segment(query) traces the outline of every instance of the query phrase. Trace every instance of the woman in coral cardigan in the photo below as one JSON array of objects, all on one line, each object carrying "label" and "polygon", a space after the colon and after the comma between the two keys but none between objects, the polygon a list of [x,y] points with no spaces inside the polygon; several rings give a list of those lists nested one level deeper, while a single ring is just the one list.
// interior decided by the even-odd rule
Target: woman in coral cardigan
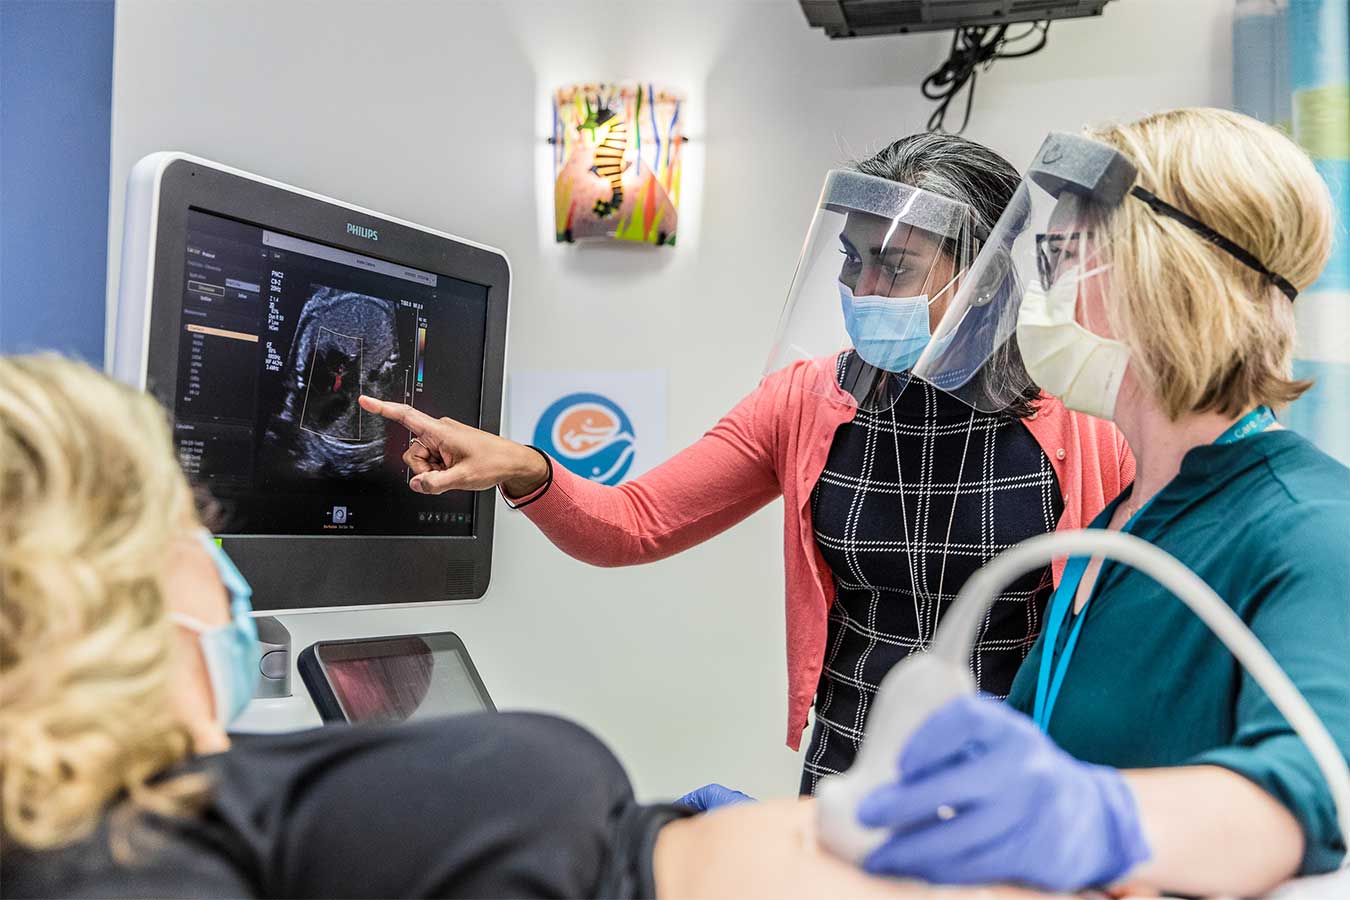
[{"label": "woman in coral cardigan", "polygon": [[[987,415],[906,374],[926,345],[975,249],[1006,206],[1020,180],[1012,166],[988,149],[951,134],[923,134],[901,139],[848,172],[831,172],[780,330],[773,372],[702,438],[653,470],[617,487],[600,485],[555,466],[544,452],[394,403],[363,397],[364,408],[401,423],[416,437],[405,459],[413,471],[412,490],[430,494],[497,487],[566,554],[598,566],[623,566],[664,559],[721,533],[778,497],[784,498],[788,681],[787,745],[797,750],[814,701],[816,721],[803,769],[802,793],[812,793],[820,777],[849,768],[879,680],[898,660],[929,643],[943,612],[972,572],[1004,548],[1041,532],[1083,527],[1133,479],[1134,459],[1113,425],[1076,413],[1030,387],[1010,410]],[[1042,613],[1056,575],[1048,567],[1009,586],[981,634],[974,673],[982,691],[1002,697],[1041,628]],[[839,323],[842,342],[826,353],[823,323]],[[691,799],[698,804],[716,804],[715,790]],[[1022,371],[1014,348],[1006,364]]]}]

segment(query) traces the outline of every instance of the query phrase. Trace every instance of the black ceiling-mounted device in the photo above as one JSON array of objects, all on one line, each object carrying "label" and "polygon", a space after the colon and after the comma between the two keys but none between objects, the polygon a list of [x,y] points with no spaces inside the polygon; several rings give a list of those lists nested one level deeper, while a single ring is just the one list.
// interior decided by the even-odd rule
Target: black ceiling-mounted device
[{"label": "black ceiling-mounted device", "polygon": [[[957,133],[963,132],[970,119],[977,75],[998,60],[1031,56],[1045,47],[1052,20],[1100,16],[1109,0],[799,0],[810,26],[822,28],[831,39],[950,30],[954,33],[948,57],[920,86],[924,97],[938,102],[928,122],[928,131],[945,131],[947,111],[955,98],[965,89],[967,97],[965,113]],[[1009,33],[1016,26],[1022,26],[1020,33]]]},{"label": "black ceiling-mounted device", "polygon": [[1111,0],[799,0],[809,24],[823,29],[830,38],[847,38],[863,36],[949,30],[974,26],[1003,26],[1101,15],[1104,8]]}]

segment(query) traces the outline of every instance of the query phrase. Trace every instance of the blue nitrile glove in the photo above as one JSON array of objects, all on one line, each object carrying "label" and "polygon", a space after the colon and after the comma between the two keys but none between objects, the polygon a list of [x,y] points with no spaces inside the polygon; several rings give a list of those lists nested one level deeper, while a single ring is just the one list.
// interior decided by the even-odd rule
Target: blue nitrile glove
[{"label": "blue nitrile glove", "polygon": [[728,805],[749,802],[755,802],[755,798],[717,783],[711,783],[687,794],[675,801],[676,805],[682,805],[701,811],[707,811]]},{"label": "blue nitrile glove", "polygon": [[1113,883],[1151,855],[1131,790],[1118,769],[1082,763],[1064,752],[1027,717],[988,698],[969,696],[950,701],[927,719],[913,734],[899,756],[900,778],[868,794],[858,809],[858,819],[864,826],[891,830],[889,839],[863,861],[870,873],[916,877],[935,883],[961,884],[1022,883],[1057,892]]}]

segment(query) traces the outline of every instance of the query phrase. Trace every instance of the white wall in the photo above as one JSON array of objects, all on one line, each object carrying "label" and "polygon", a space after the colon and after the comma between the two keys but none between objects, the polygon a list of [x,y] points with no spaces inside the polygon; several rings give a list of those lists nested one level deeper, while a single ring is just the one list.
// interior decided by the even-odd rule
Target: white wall
[{"label": "white wall", "polygon": [[[122,0],[117,4],[109,285],[115,285],[125,177],[136,158],[157,149],[182,149],[500,247],[514,265],[510,368],[669,368],[671,450],[688,444],[755,385],[825,169],[923,127],[930,110],[916,86],[946,53],[948,34],[831,42],[808,26],[794,0],[469,2]],[[595,729],[616,748],[644,797],[672,796],[713,779],[765,796],[795,791],[800,761],[783,747],[785,708],[780,507],[775,505],[719,539],[669,561],[638,569],[597,571],[562,557],[518,514],[499,512],[493,585],[483,604],[428,610],[290,617],[299,647],[323,636],[450,629],[461,632],[499,705],[559,711]],[[1119,0],[1102,19],[1057,23],[1041,56],[1000,63],[980,77],[971,135],[1024,167],[1047,131],[1174,106],[1227,104],[1230,91],[1231,0]],[[674,249],[563,247],[552,245],[546,102],[551,87],[574,80],[656,79],[687,92],[690,142],[679,246]]]}]

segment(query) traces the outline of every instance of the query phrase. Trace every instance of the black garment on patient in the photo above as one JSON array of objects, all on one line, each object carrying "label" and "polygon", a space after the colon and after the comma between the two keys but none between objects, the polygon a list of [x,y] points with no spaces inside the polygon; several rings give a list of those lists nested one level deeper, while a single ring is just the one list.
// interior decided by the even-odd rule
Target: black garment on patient
[{"label": "black garment on patient", "polygon": [[107,819],[90,839],[60,850],[31,853],[6,840],[0,860],[0,893],[7,897],[653,897],[652,850],[658,828],[689,811],[637,805],[623,767],[600,741],[576,725],[543,715],[483,713],[390,727],[335,727],[284,735],[239,737],[229,752],[201,759],[192,767],[210,773],[215,782],[214,798],[205,813],[184,821],[150,820],[132,834],[142,862],[130,868],[112,859]]}]

